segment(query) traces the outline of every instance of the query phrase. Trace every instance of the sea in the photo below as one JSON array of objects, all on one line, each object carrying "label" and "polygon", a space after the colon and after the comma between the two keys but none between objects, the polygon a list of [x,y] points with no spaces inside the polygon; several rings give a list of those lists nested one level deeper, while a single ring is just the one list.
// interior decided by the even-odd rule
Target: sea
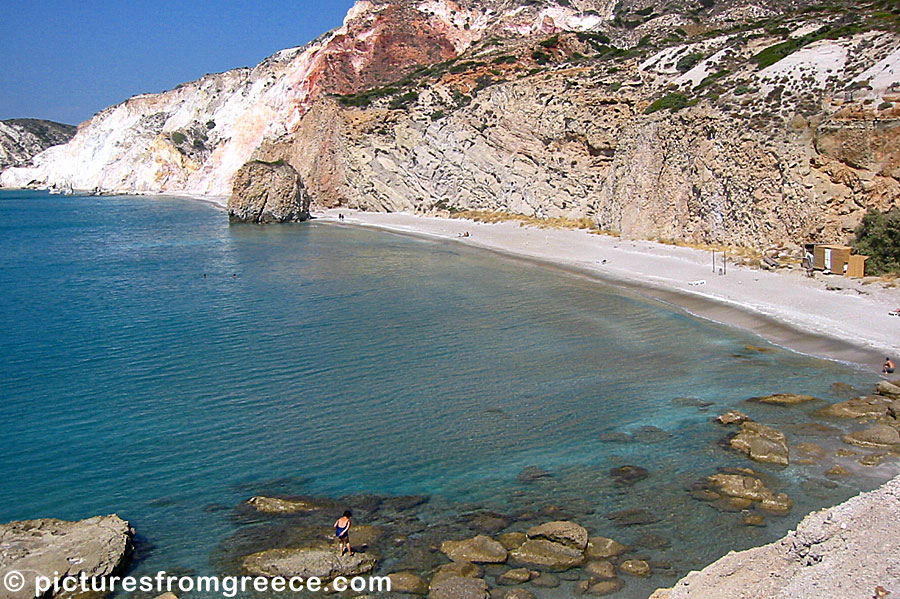
[{"label": "sea", "polygon": [[[822,421],[813,410],[870,390],[879,378],[871,369],[802,355],[612,284],[458,244],[318,221],[279,225],[230,225],[221,208],[183,198],[54,196],[41,191],[1,191],[0,213],[0,522],[40,518],[80,519],[113,512],[132,522],[138,536],[131,572],[223,573],[252,528],[266,522],[242,516],[241,504],[254,495],[299,495],[337,499],[353,509],[353,497],[423,495],[428,501],[407,517],[422,522],[408,537],[457,528],[456,539],[474,535],[463,515],[482,511],[511,517],[510,531],[533,525],[516,519],[542,511],[578,521],[592,532],[630,545],[655,566],[651,579],[628,578],[616,597],[641,597],[728,552],[773,541],[797,524],[803,515],[877,486],[898,472],[892,458],[874,469],[834,454],[852,423]],[[765,527],[745,527],[741,513],[723,512],[691,497],[692,484],[725,468],[753,468],[775,491],[788,493],[795,506],[788,516],[765,516]],[[812,441],[825,449],[825,458],[795,460],[787,467],[754,463],[721,442],[729,431],[712,418],[733,408],[786,432],[791,445]],[[820,400],[793,408],[747,403],[748,398],[780,392],[812,394]],[[647,470],[644,479],[624,484],[609,473],[624,464]],[[655,515],[655,521],[628,525],[609,517],[626,509]],[[541,598],[569,597],[576,581],[565,580],[557,589],[532,589]],[[839,463],[851,474],[829,478],[824,471]]]}]

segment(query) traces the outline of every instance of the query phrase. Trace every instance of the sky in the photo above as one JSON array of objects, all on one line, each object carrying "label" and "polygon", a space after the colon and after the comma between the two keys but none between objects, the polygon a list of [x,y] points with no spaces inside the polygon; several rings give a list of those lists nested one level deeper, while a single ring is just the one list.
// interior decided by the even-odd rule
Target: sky
[{"label": "sky", "polygon": [[340,25],[353,0],[220,0],[201,1],[89,0],[1,0],[0,11],[0,119],[29,117],[78,124],[105,108],[137,94],[163,91],[213,72],[254,65],[283,48],[299,46]]}]

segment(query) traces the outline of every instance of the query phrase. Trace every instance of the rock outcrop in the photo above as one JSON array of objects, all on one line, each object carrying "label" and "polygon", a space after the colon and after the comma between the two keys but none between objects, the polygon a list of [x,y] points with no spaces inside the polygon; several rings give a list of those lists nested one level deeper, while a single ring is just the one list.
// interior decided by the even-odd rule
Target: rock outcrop
[{"label": "rock outcrop", "polygon": [[[50,577],[78,577],[83,574],[90,578],[99,578],[109,576],[123,566],[132,549],[134,531],[129,523],[114,515],[109,515],[73,522],[51,519],[20,521],[0,525],[0,580],[9,573],[14,571],[26,574],[24,587],[19,592],[12,592],[7,588],[3,588],[3,598],[8,599],[23,599],[35,597],[34,578],[37,574]],[[51,591],[45,597],[53,596]]]},{"label": "rock outcrop", "polygon": [[746,599],[793,599],[799,597],[873,597],[878,586],[894,588],[900,572],[900,520],[896,517],[900,510],[900,476],[874,491],[863,493],[837,506],[810,514],[789,534],[775,543],[739,552],[732,552],[698,572],[691,572],[670,589],[658,591],[652,596],[657,599],[718,599],[724,597],[742,597]]},{"label": "rock outcrop", "polygon": [[259,576],[288,578],[295,577],[317,577],[324,581],[340,576],[354,576],[370,573],[378,563],[376,557],[368,553],[355,553],[341,556],[327,545],[320,547],[271,549],[247,556],[243,562],[243,569],[247,574]]},{"label": "rock outcrop", "polygon": [[251,161],[244,165],[235,175],[232,195],[228,200],[227,207],[230,223],[256,223],[295,222],[309,219],[309,197],[298,172],[291,166],[282,161],[273,163],[258,161]]},{"label": "rock outcrop", "polygon": [[28,165],[34,156],[53,146],[67,143],[75,134],[77,130],[75,126],[45,120],[31,119],[12,119],[0,121],[0,170],[7,168]]},{"label": "rock outcrop", "polygon": [[789,465],[789,451],[785,435],[779,431],[759,423],[750,421],[742,423],[740,432],[730,440],[730,444],[732,448],[745,453],[752,459],[756,461],[785,465]]}]

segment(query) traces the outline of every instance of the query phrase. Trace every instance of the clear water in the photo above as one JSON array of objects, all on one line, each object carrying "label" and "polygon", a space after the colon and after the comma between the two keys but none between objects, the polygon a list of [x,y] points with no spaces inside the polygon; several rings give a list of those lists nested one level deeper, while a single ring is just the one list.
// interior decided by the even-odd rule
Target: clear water
[{"label": "clear water", "polygon": [[[810,421],[812,407],[780,409],[746,405],[745,398],[775,392],[806,392],[835,402],[830,386],[838,380],[866,390],[875,380],[871,374],[768,346],[759,338],[691,317],[617,287],[451,244],[323,223],[260,227],[228,225],[221,211],[203,203],[176,199],[59,197],[37,192],[3,192],[0,200],[0,521],[49,517],[73,519],[114,512],[132,521],[145,543],[138,571],[185,569],[208,574],[217,568],[211,553],[244,525],[229,510],[259,491],[321,495],[426,493],[449,514],[456,505],[479,505],[505,512],[551,504],[563,506],[594,532],[631,542],[640,534],[655,532],[672,540],[672,549],[649,553],[674,564],[677,573],[736,548],[773,540],[795,524],[805,511],[835,503],[890,476],[891,464],[830,484],[822,484],[822,472],[835,461],[770,470],[716,446],[724,432],[709,417],[733,406],[787,430],[792,441],[806,440],[790,426]],[[791,494],[797,505],[792,515],[753,530],[686,496],[689,483],[728,465],[752,466],[772,475],[773,485]],[[629,507],[648,507],[663,518],[649,527],[615,528],[604,514]],[[633,431],[653,425],[672,434],[658,443],[611,443],[601,435]],[[608,469],[628,462],[651,472],[648,479],[625,489],[610,483]],[[515,480],[520,469],[531,464],[553,471],[554,478],[525,486]],[[665,579],[630,584],[619,596],[638,596]],[[714,403],[707,410],[671,401],[687,395]],[[750,344],[770,348],[765,354],[745,349]],[[570,585],[547,594],[569,596]]]}]

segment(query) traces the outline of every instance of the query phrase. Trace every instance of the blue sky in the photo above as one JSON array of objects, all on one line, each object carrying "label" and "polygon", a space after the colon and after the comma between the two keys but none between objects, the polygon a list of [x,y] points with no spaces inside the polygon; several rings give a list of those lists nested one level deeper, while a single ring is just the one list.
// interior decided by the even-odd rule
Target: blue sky
[{"label": "blue sky", "polygon": [[353,0],[302,0],[297,2],[268,0],[179,1],[120,0],[116,2],[84,0],[1,0],[0,13],[0,119],[32,117],[77,124],[102,109],[138,93],[159,92],[208,73],[254,65],[282,48],[301,45],[340,25]]}]

